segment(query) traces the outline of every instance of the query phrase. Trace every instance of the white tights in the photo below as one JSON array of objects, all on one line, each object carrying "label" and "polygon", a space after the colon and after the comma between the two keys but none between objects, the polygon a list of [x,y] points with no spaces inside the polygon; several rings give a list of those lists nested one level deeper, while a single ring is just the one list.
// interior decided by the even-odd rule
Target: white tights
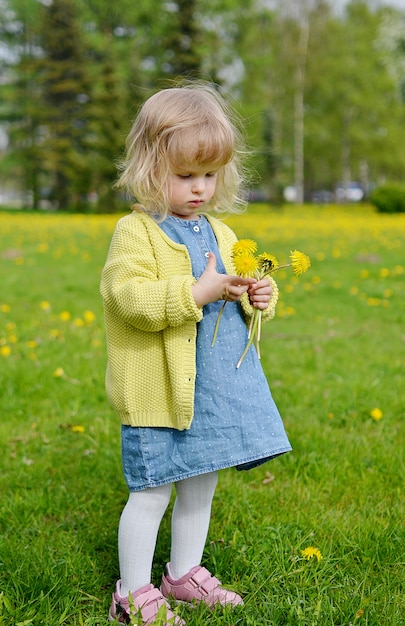
[{"label": "white tights", "polygon": [[[172,483],[160,487],[152,488],[130,494],[128,501],[122,513],[119,526],[118,543],[121,583],[121,593],[123,597],[150,583],[152,564],[159,527],[171,497]],[[208,532],[212,501],[217,483],[217,471],[175,482],[176,498],[172,513],[171,530],[172,536],[170,558],[172,576],[176,579],[181,578],[193,567],[200,564]]]}]

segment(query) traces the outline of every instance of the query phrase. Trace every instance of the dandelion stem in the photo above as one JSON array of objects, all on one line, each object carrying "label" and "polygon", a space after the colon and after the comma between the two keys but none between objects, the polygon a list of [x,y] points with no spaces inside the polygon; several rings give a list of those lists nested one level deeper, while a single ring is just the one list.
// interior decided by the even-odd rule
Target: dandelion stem
[{"label": "dandelion stem", "polygon": [[248,338],[250,338],[252,334],[253,325],[254,321],[254,316],[252,315],[250,322],[248,333]]},{"label": "dandelion stem", "polygon": [[262,275],[262,278],[266,277],[275,272],[292,266],[292,263],[288,263],[275,267],[277,268],[272,268],[271,270],[267,272]]},{"label": "dandelion stem", "polygon": [[223,312],[225,306],[227,301],[225,300],[222,305],[220,311],[219,311],[216,323],[213,337],[211,347],[213,347],[216,341],[217,336],[219,327],[220,320],[222,316]]},{"label": "dandelion stem", "polygon": [[[251,330],[250,334],[249,339],[243,352],[238,362],[236,367],[239,368],[243,361],[247,353],[256,336],[257,338],[258,327],[261,321],[261,310],[255,309],[252,316],[251,323]],[[260,350],[258,353],[260,359]]]}]

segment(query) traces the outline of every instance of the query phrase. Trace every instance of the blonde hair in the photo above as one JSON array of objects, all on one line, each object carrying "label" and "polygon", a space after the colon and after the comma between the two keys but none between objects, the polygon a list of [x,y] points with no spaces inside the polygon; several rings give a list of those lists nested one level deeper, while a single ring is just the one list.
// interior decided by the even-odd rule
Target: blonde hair
[{"label": "blonde hair", "polygon": [[196,83],[178,87],[167,88],[154,94],[142,106],[133,124],[126,141],[126,153],[119,167],[121,173],[116,186],[129,191],[144,210],[163,219],[167,216],[169,208],[167,178],[172,168],[192,163],[209,167],[218,171],[216,190],[209,206],[218,212],[236,212],[246,204],[240,193],[243,176],[243,168],[241,162],[242,148],[241,135],[234,121],[235,115],[211,85]]}]

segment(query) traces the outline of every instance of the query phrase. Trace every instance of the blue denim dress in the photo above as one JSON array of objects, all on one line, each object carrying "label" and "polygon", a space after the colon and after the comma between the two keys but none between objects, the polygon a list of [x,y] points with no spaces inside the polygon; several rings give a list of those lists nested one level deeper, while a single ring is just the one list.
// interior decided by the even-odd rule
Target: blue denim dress
[{"label": "blue denim dress", "polygon": [[[197,373],[195,387],[195,409],[191,429],[182,431],[169,428],[122,427],[122,453],[124,474],[130,491],[136,491],[178,481],[189,477],[230,467],[249,469],[291,450],[282,422],[254,347],[250,348],[240,368],[235,367],[247,343],[247,330],[239,303],[226,302],[215,345],[211,346],[215,325],[222,300],[205,306],[203,310],[203,318],[198,325],[197,334],[196,359]],[[173,241],[187,245],[192,264],[193,274],[198,280],[205,268],[209,251],[216,255],[218,273],[226,273],[212,228],[206,218],[202,217],[198,220],[184,220],[170,216],[159,225]]]}]

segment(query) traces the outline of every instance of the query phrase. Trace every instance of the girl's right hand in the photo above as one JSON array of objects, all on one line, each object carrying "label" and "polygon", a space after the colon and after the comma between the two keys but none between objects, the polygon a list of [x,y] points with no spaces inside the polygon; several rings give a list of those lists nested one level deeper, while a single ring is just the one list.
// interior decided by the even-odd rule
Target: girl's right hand
[{"label": "girl's right hand", "polygon": [[248,290],[249,286],[257,282],[256,278],[245,278],[217,273],[216,268],[216,256],[210,251],[208,259],[207,267],[199,279],[192,287],[193,296],[197,306],[201,307],[207,304],[218,300],[237,301]]}]

